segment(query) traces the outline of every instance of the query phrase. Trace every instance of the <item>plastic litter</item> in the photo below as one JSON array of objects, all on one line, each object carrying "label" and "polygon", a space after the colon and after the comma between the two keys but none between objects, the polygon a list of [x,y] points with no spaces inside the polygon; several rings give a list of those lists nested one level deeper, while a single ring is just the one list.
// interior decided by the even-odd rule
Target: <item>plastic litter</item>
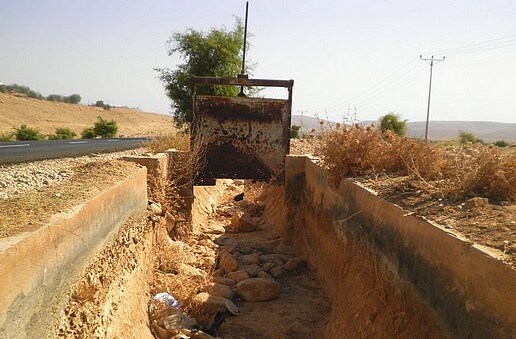
[{"label": "plastic litter", "polygon": [[196,325],[196,321],[194,319],[190,318],[178,309],[175,314],[172,314],[162,319],[165,329],[173,333],[183,328],[192,329]]},{"label": "plastic litter", "polygon": [[180,302],[176,300],[173,296],[166,292],[162,292],[155,295],[153,299],[159,301],[165,305],[170,307],[177,308],[179,309],[181,306]]}]

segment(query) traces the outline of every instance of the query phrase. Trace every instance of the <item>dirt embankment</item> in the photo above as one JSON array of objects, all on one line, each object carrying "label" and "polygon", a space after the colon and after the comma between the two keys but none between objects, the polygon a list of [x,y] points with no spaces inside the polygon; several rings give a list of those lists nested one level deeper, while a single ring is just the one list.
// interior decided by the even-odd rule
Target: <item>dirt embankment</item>
[{"label": "dirt embankment", "polygon": [[129,136],[147,136],[165,133],[175,130],[172,116],[154,113],[149,113],[134,109],[122,108],[113,108],[105,111],[104,108],[33,99],[18,95],[0,93],[0,133],[7,133],[12,132],[14,128],[23,125],[38,129],[45,134],[54,133],[56,128],[69,128],[79,135],[84,129],[92,126],[99,116],[109,120],[113,119],[118,123],[119,129],[118,134]]}]

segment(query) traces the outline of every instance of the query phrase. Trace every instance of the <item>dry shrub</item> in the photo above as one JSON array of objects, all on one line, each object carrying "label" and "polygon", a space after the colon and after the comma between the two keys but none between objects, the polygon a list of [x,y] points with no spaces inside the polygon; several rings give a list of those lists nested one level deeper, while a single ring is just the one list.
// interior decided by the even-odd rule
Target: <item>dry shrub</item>
[{"label": "dry shrub", "polygon": [[191,140],[190,149],[184,152],[177,152],[172,155],[173,157],[169,162],[169,178],[166,189],[166,195],[167,199],[166,204],[174,212],[176,217],[187,222],[182,225],[185,227],[176,227],[175,234],[170,235],[176,238],[184,238],[191,230],[191,217],[190,213],[193,200],[193,188],[195,176],[205,165],[206,146],[201,137],[197,136]]},{"label": "dry shrub", "polygon": [[156,153],[164,152],[169,149],[175,149],[181,151],[185,151],[189,149],[190,142],[188,133],[185,133],[182,131],[178,132],[172,132],[168,134],[162,134],[151,139],[144,144],[148,151],[155,154]]},{"label": "dry shrub", "polygon": [[474,195],[486,197],[496,201],[506,200],[509,201],[516,201],[516,154],[504,154],[501,150],[494,148],[484,148],[464,163],[460,172],[459,180],[459,184],[454,193],[460,197],[469,197]]},{"label": "dry shrub", "polygon": [[444,154],[438,147],[391,133],[383,133],[373,125],[365,128],[357,124],[352,127],[332,130],[323,135],[322,143],[318,153],[322,155],[335,181],[339,181],[343,177],[354,177],[380,173],[398,173],[413,176],[419,179],[434,179],[442,177],[447,164]]},{"label": "dry shrub", "polygon": [[394,134],[389,134],[393,154],[391,156],[403,165],[404,174],[423,180],[434,180],[442,178],[448,174],[449,162],[442,149],[435,145],[412,139],[405,137],[401,137]]},{"label": "dry shrub", "polygon": [[481,196],[498,201],[503,200],[516,201],[516,152],[511,152],[479,145],[472,148],[456,147],[447,148],[434,144],[399,136],[392,133],[383,133],[373,125],[366,128],[357,124],[355,126],[335,129],[326,132],[323,136],[317,152],[323,159],[330,172],[332,183],[336,185],[343,177],[356,177],[383,173],[390,174],[408,175],[411,180],[420,182],[430,189],[439,191],[444,194],[462,198],[474,196]]},{"label": "dry shrub", "polygon": [[331,130],[322,136],[322,141],[317,153],[322,156],[332,175],[336,184],[343,177],[353,177],[366,175],[376,172],[390,171],[397,166],[392,157],[384,153],[391,152],[389,143],[378,129],[371,127],[365,128],[357,124],[356,126]]},{"label": "dry shrub", "polygon": [[178,134],[176,140],[183,142],[187,142],[187,146],[176,144],[176,152],[169,152],[168,175],[166,178],[160,174],[149,178],[149,184],[150,190],[149,195],[152,200],[161,204],[163,211],[171,213],[175,219],[181,221],[170,235],[175,239],[184,237],[191,229],[190,216],[189,212],[191,204],[193,201],[193,182],[196,174],[204,165],[205,146],[202,140],[198,137],[192,139],[188,136]]},{"label": "dry shrub", "polygon": [[[213,267],[207,267],[203,259],[202,255],[196,252],[196,248],[193,244],[197,242],[189,237],[182,241],[172,242],[164,232],[159,232],[155,247],[155,251],[157,258],[155,265],[155,274],[151,289],[152,294],[166,291],[181,303],[181,310],[190,317],[196,319],[197,323],[205,325],[209,325],[216,312],[220,310],[220,306],[215,306],[208,303],[203,303],[194,297],[212,280]],[[151,321],[159,319],[167,315],[167,307],[165,307],[159,302],[151,300],[149,306],[149,316]],[[193,266],[206,272],[206,276],[194,275],[184,266]],[[192,245],[187,244],[189,241]]]},{"label": "dry shrub", "polygon": [[[187,264],[188,258],[192,256],[192,253],[181,251],[176,247],[171,246],[165,234],[157,238],[156,251],[157,258],[155,270],[162,276],[155,281],[164,280],[160,282],[166,285],[167,292],[174,296],[182,305],[182,309],[186,311],[192,310],[196,308],[193,303],[193,299],[197,294],[211,279],[211,275],[208,274],[206,277],[194,276],[187,274],[181,269],[181,264]],[[154,287],[156,293],[159,289]]]}]

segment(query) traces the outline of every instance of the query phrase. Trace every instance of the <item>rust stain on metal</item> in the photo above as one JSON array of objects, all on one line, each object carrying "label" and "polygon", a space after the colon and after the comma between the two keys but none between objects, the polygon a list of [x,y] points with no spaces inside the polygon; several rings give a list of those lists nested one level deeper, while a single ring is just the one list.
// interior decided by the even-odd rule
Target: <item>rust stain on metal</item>
[{"label": "rust stain on metal", "polygon": [[289,95],[288,100],[245,97],[204,96],[195,94],[195,84],[204,84],[215,82],[219,85],[225,78],[196,78],[194,85],[194,96],[192,133],[193,139],[202,140],[206,151],[204,160],[205,166],[198,174],[196,180],[196,184],[212,184],[216,178],[233,178],[271,180],[283,183],[285,156],[289,151],[289,138],[290,132],[292,81],[278,80],[265,80],[239,79],[238,84],[246,82],[280,84],[288,86]]},{"label": "rust stain on metal", "polygon": [[282,121],[282,110],[285,105],[285,100],[271,100],[255,98],[248,100],[251,98],[239,97],[202,96],[197,98],[197,112],[204,112],[215,118],[219,121],[236,120],[267,121]]}]

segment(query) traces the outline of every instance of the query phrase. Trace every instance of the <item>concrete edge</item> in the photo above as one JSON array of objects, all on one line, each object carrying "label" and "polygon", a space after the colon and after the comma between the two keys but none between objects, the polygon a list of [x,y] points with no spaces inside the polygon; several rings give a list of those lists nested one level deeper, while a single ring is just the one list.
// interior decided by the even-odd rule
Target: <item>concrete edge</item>
[{"label": "concrete edge", "polygon": [[316,164],[311,157],[297,156],[287,156],[288,179],[286,183],[286,195],[298,176],[303,175],[303,189],[310,199],[313,208],[328,214],[337,223],[341,222],[335,231],[367,239],[387,261],[391,270],[415,287],[421,297],[425,299],[447,323],[451,330],[464,336],[501,335],[513,334],[516,327],[516,272],[500,260],[501,255],[494,250],[487,250],[483,247],[466,240],[423,217],[408,214],[406,210],[381,198],[375,193],[350,179],[343,180],[337,189],[332,189],[328,184],[328,171]]},{"label": "concrete edge", "polygon": [[146,168],[141,168],[128,178],[118,183],[78,206],[55,217],[50,223],[27,235],[0,251],[0,274],[2,278],[0,284],[0,337],[36,337],[48,332],[53,321],[52,317],[63,303],[63,292],[67,285],[79,276],[89,260],[127,218],[137,212],[145,209],[147,204],[147,191]]}]

